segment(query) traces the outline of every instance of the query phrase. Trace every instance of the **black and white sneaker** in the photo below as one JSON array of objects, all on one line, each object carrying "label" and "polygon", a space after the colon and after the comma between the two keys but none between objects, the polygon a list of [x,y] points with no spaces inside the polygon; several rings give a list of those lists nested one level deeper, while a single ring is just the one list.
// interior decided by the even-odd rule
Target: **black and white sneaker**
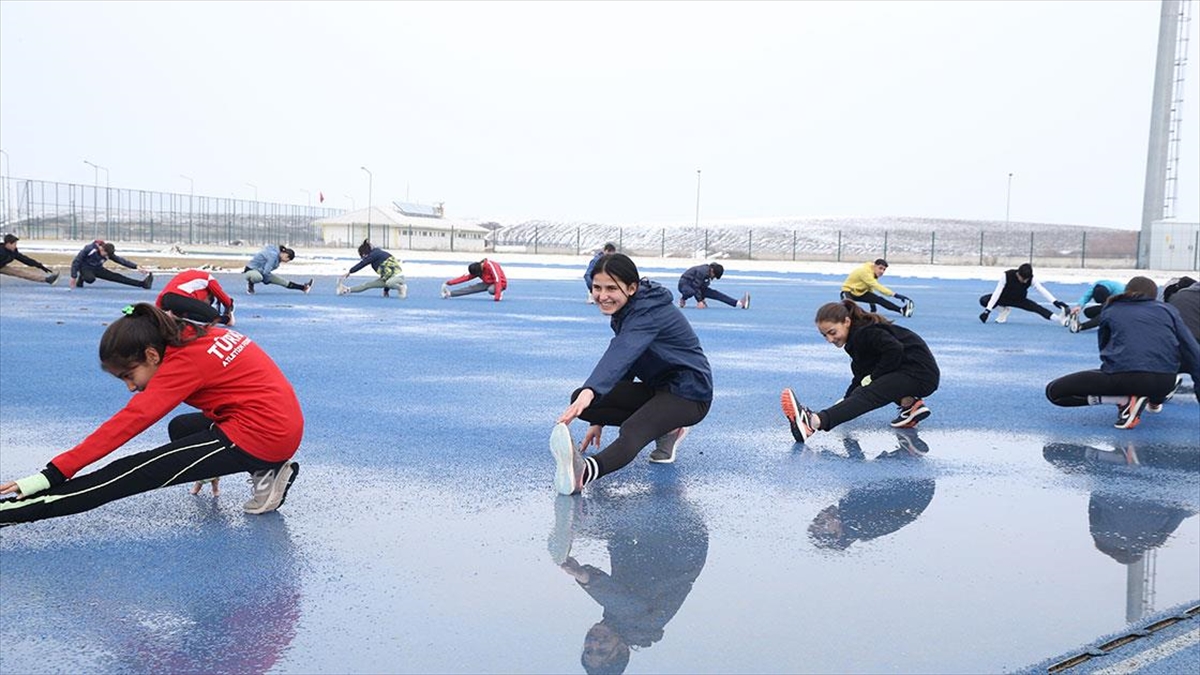
[{"label": "black and white sneaker", "polygon": [[891,421],[890,425],[895,428],[910,428],[914,427],[921,421],[927,418],[931,415],[931,411],[925,404],[923,400],[918,398],[907,408],[901,407],[896,418]]},{"label": "black and white sneaker", "polygon": [[1114,426],[1115,428],[1124,429],[1131,429],[1137,426],[1140,421],[1140,416],[1148,402],[1147,397],[1134,395],[1130,397],[1127,404],[1118,406],[1118,419]]},{"label": "black and white sneaker", "polygon": [[915,307],[913,301],[910,299],[906,299],[903,307],[902,308],[902,316],[907,318],[913,316],[914,308]]}]

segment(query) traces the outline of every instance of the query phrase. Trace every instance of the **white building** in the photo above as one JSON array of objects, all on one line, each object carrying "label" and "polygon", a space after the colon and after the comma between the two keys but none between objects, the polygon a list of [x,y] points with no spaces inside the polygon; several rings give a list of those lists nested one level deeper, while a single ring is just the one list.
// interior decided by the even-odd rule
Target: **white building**
[{"label": "white building", "polygon": [[485,236],[490,232],[485,227],[444,218],[441,205],[431,206],[394,202],[392,208],[370,207],[315,221],[320,228],[325,245],[356,247],[368,238],[374,246],[387,249],[456,251],[485,251]]}]

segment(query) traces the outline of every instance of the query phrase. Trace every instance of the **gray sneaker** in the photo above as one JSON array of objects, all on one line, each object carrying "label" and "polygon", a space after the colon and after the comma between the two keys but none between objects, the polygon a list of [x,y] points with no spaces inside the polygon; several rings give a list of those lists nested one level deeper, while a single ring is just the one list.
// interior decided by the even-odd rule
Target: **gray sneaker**
[{"label": "gray sneaker", "polygon": [[656,463],[674,463],[676,452],[680,444],[689,432],[690,427],[682,427],[665,434],[656,440],[656,446],[650,456],[649,461]]},{"label": "gray sneaker", "polygon": [[261,514],[276,510],[284,503],[288,490],[298,474],[298,462],[288,461],[277,469],[254,472],[250,480],[254,496],[243,505],[244,512],[252,514]]},{"label": "gray sneaker", "polygon": [[578,494],[584,485],[585,461],[580,452],[576,449],[568,427],[564,423],[559,423],[553,428],[550,438],[549,446],[556,463],[555,484],[556,491],[561,495],[569,495]]}]

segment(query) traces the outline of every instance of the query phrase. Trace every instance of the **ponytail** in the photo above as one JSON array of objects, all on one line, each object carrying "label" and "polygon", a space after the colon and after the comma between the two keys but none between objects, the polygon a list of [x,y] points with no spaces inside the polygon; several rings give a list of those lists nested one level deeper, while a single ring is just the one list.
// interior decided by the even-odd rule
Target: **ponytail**
[{"label": "ponytail", "polygon": [[845,299],[839,302],[833,302],[827,303],[819,308],[815,318],[815,323],[844,323],[848,318],[852,329],[875,323],[882,323],[889,324],[893,322],[878,313],[864,311],[854,300]]},{"label": "ponytail", "polygon": [[99,345],[99,357],[101,364],[112,369],[125,369],[144,362],[146,348],[152,348],[164,355],[168,346],[182,346],[186,341],[182,335],[183,324],[148,302],[124,308],[125,315],[110,324],[102,336]]}]

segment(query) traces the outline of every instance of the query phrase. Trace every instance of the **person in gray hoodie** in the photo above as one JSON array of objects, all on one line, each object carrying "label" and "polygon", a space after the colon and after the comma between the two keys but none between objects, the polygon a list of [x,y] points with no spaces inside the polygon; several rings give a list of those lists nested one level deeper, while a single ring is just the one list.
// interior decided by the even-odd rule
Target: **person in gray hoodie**
[{"label": "person in gray hoodie", "polygon": [[[654,281],[640,278],[635,263],[625,254],[616,253],[600,258],[593,274],[593,295],[602,314],[611,317],[610,324],[615,336],[582,387],[575,390],[551,435],[550,447],[557,464],[555,486],[561,495],[577,494],[590,481],[626,466],[652,439],[657,443],[650,460],[659,463],[673,463],[678,444],[689,428],[707,416],[713,396],[712,371],[695,332],[674,302],[671,292]],[[618,438],[595,455],[584,457],[581,451],[591,446],[600,448],[603,426],[618,426]],[[577,417],[590,423],[580,447],[575,447],[567,425]]]}]

